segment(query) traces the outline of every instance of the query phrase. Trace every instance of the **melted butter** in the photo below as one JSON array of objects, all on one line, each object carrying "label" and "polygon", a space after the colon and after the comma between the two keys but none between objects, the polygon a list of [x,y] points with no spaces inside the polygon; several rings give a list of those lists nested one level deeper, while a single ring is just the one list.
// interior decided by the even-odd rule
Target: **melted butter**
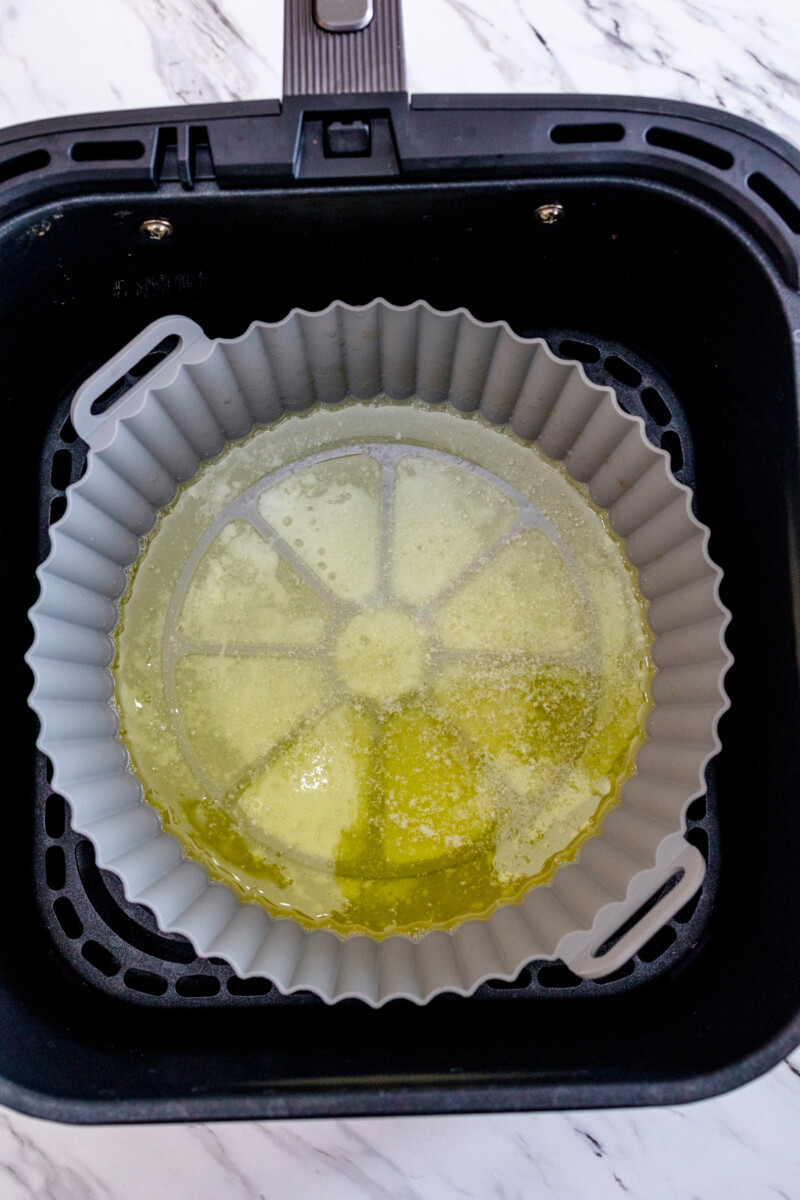
[{"label": "melted butter", "polygon": [[621,544],[583,491],[535,449],[472,418],[417,406],[357,405],[282,419],[207,464],[160,518],[131,574],[116,633],[115,685],[122,735],[149,800],[188,853],[241,896],[310,926],[383,935],[451,927],[467,917],[485,915],[550,877],[600,826],[633,769],[649,699],[651,669],[645,607]]}]

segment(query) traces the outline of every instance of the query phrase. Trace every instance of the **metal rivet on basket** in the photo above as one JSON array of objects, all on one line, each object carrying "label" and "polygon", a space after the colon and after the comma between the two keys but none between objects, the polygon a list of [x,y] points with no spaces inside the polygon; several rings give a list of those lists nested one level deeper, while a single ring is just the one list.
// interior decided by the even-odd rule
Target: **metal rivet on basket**
[{"label": "metal rivet on basket", "polygon": [[563,218],[565,210],[563,206],[559,203],[549,203],[538,206],[535,211],[535,215],[541,223],[549,225],[557,223]]},{"label": "metal rivet on basket", "polygon": [[160,240],[173,234],[173,228],[171,222],[163,218],[153,218],[145,221],[140,227],[140,232],[153,240]]}]

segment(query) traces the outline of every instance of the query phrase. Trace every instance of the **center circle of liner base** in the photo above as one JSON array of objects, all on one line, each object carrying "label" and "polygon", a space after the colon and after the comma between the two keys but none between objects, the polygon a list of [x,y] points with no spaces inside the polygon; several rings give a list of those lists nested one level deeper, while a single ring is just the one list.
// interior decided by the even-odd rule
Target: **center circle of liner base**
[{"label": "center circle of liner base", "polygon": [[[74,826],[94,842],[98,863],[118,873],[128,899],[151,907],[162,929],[187,935],[200,954],[224,957],[242,977],[265,975],[285,993],[307,988],[328,1001],[355,996],[374,1006],[400,996],[422,1003],[444,990],[467,995],[488,978],[513,979],[531,959],[560,958],[579,975],[596,979],[614,971],[693,895],[703,880],[705,860],[684,838],[686,808],[703,790],[705,765],[719,747],[716,723],[728,704],[722,683],[730,658],[723,639],[729,615],[718,598],[720,573],[707,554],[708,531],[692,514],[690,492],[673,477],[666,454],[648,443],[642,421],[621,411],[612,391],[589,383],[580,365],[555,358],[542,340],[518,338],[505,324],[482,325],[465,312],[439,313],[422,302],[401,309],[379,300],[360,309],[337,303],[319,314],[296,311],[277,325],[255,324],[239,339],[211,341],[185,317],[164,318],[148,328],[85,384],[73,401],[72,423],[90,447],[86,475],[69,489],[66,513],[51,530],[51,553],[39,571],[42,594],[30,613],[36,637],[27,657],[36,681],[30,700],[41,722],[39,745],[54,764],[53,786],[70,800]],[[192,732],[191,691],[218,662],[290,655],[293,663],[314,663],[312,721],[332,721],[347,703],[373,720],[431,689],[444,663],[485,653],[472,635],[462,647],[442,635],[442,614],[466,586],[527,537],[547,545],[554,588],[585,590],[585,579],[561,535],[528,494],[442,437],[436,447],[418,431],[427,410],[444,430],[446,421],[503,440],[489,426],[508,428],[516,455],[532,443],[584,488],[623,543],[645,599],[655,665],[646,739],[636,754],[636,768],[596,834],[552,878],[485,917],[411,936],[344,935],[274,916],[211,879],[164,828],[148,803],[119,735],[110,668],[120,600],[144,538],[184,483],[223,452],[243,454],[259,424],[263,440],[293,425],[308,432],[342,414],[343,436],[267,469],[237,493],[220,494],[181,569],[166,614],[162,679],[182,751],[212,799],[238,787],[241,807],[255,821],[264,797],[248,796],[247,781],[200,758]],[[241,536],[256,537],[290,567],[312,602],[296,611],[290,646],[226,631],[208,603],[208,549]],[[427,471],[481,490],[489,525],[461,563],[457,538],[440,540],[434,554],[418,544],[413,570],[390,547],[393,510],[406,475]],[[374,539],[322,538],[316,547],[287,526],[286,496],[311,472],[366,472],[378,497],[379,535]],[[176,349],[104,412],[92,411],[100,395],[168,337]],[[318,869],[326,855],[304,841],[302,821],[269,827],[273,850]],[[550,658],[574,663],[575,647],[550,625],[547,642]],[[589,604],[582,666],[589,669],[598,646]],[[404,412],[397,434],[380,425]],[[630,927],[630,919],[658,894],[659,899]]]}]

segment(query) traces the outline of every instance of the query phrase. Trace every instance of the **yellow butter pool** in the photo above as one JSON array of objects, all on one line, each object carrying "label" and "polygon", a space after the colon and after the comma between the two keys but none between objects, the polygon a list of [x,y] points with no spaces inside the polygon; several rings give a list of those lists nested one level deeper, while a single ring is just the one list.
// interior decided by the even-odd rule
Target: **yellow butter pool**
[{"label": "yellow butter pool", "polygon": [[233,446],[185,485],[146,541],[121,606],[114,673],[121,732],[148,798],[189,854],[244,898],[312,926],[382,935],[451,926],[467,917],[484,915],[547,879],[599,826],[632,769],[643,734],[651,671],[645,607],[621,543],[579,487],[536,449],[476,418],[419,405],[353,404],[289,417]]}]

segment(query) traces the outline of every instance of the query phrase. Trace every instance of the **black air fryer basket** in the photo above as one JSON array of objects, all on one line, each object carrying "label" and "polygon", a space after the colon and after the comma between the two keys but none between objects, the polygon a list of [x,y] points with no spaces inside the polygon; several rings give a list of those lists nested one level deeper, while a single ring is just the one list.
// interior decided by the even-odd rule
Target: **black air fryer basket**
[{"label": "black air fryer basket", "polygon": [[[384,0],[363,32],[324,33],[313,24],[307,0],[287,5],[286,95],[282,101],[147,111],[42,122],[0,134],[0,385],[6,434],[7,501],[0,531],[6,616],[6,803],[0,953],[0,1102],[40,1116],[87,1122],[443,1112],[674,1103],[735,1087],[776,1063],[800,1040],[800,838],[798,704],[798,354],[800,338],[800,154],[780,139],[738,118],[679,103],[614,97],[406,95],[396,0]],[[48,525],[63,513],[65,488],[80,476],[87,451],[68,421],[76,387],[150,321],[176,311],[195,319],[211,337],[237,337],[254,319],[277,321],[294,308],[321,309],[337,298],[358,305],[380,295],[399,305],[423,299],[442,311],[463,306],[484,322],[503,319],[521,336],[545,336],[555,353],[582,361],[591,380],[612,385],[625,409],[644,418],[650,438],[670,453],[676,477],[693,488],[697,515],[712,531],[710,553],[724,570],[722,599],[734,615],[726,637],[736,661],[725,682],[732,704],[720,727],[723,749],[707,772],[707,796],[692,805],[686,836],[709,860],[704,890],[610,979],[583,982],[558,963],[532,963],[514,983],[486,983],[471,998],[441,996],[422,1008],[398,1000],[375,1012],[353,1000],[329,1007],[310,994],[281,995],[264,980],[240,981],[224,961],[198,958],[185,938],[159,933],[150,912],[125,901],[115,875],[96,869],[90,844],[71,830],[68,806],[51,788],[26,699],[32,680],[22,658],[32,636],[26,615],[36,596],[35,568],[48,552]],[[146,358],[126,383],[153,367]]]}]

